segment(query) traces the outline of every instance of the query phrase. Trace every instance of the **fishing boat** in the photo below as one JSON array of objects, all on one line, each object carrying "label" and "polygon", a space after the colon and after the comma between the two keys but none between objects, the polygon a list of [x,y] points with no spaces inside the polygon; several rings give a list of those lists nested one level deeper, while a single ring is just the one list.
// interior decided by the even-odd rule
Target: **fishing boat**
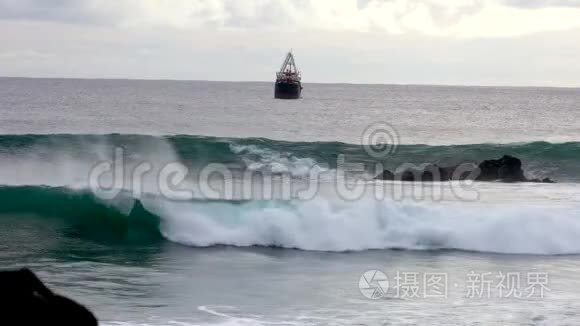
[{"label": "fishing boat", "polygon": [[290,51],[287,55],[285,60],[280,70],[276,75],[275,94],[275,98],[280,99],[296,99],[300,98],[302,89],[301,80],[301,75],[299,70],[297,69],[292,51]]}]

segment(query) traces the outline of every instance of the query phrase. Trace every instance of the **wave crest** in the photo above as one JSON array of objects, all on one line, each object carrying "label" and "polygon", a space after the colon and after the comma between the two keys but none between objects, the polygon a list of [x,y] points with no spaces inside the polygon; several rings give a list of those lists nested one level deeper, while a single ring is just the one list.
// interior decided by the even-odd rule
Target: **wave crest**
[{"label": "wave crest", "polygon": [[486,207],[458,203],[441,205],[368,200],[361,200],[354,202],[334,202],[321,198],[305,202],[253,202],[234,204],[225,202],[181,204],[164,210],[164,222],[162,232],[169,240],[191,246],[231,245],[236,246],[268,246],[319,251],[357,251],[378,249],[433,250],[445,249],[513,254],[580,254],[580,222],[575,213],[578,208],[550,207],[513,208],[508,206]]},{"label": "wave crest", "polygon": [[0,186],[0,216],[25,214],[47,219],[64,220],[70,230],[75,236],[112,243],[148,243],[162,239],[159,229],[160,219],[144,208],[141,202],[125,195],[121,195],[113,201],[104,202],[88,191],[57,187],[37,186]]},{"label": "wave crest", "polygon": [[[126,135],[0,135],[0,179],[11,180],[11,184],[43,184],[35,180],[43,180],[45,184],[58,185],[69,185],[82,182],[91,166],[102,160],[110,160],[115,148],[122,147],[127,155],[127,159],[133,162],[150,162],[157,168],[168,162],[179,162],[195,170],[211,163],[239,166],[251,170],[288,174],[301,179],[311,173],[337,169],[339,154],[349,163],[362,163],[370,176],[377,175],[376,164],[380,163],[391,170],[406,163],[418,164],[435,163],[445,167],[468,162],[478,162],[507,154],[521,158],[530,179],[549,177],[560,182],[580,182],[580,142],[556,144],[541,142],[518,144],[484,144],[439,146],[419,145],[399,145],[395,153],[383,159],[371,158],[362,146],[335,142],[291,142],[257,138],[228,138],[180,135],[168,136]],[[44,174],[48,169],[59,172],[57,176]]]},{"label": "wave crest", "polygon": [[32,214],[41,218],[64,219],[74,231],[75,236],[115,243],[150,243],[165,239],[187,246],[203,247],[220,245],[241,246],[264,246],[316,251],[354,251],[388,249],[421,250],[458,250],[514,254],[538,254],[545,255],[580,254],[580,221],[577,217],[578,206],[549,206],[485,205],[481,203],[425,203],[382,201],[367,199],[350,202],[321,197],[308,201],[232,201],[214,200],[170,201],[154,196],[147,196],[139,201],[124,193],[114,201],[103,202],[87,191],[35,186],[19,187],[0,187],[0,216],[24,214]]}]

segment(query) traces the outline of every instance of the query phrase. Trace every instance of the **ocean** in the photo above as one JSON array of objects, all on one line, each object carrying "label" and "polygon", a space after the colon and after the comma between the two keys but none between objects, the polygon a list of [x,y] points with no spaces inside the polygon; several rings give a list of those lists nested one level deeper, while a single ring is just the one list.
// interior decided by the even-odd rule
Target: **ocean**
[{"label": "ocean", "polygon": [[[580,89],[388,85],[305,84],[301,100],[274,100],[273,83],[0,78],[0,265],[4,269],[29,267],[57,292],[67,295],[90,308],[103,325],[569,325],[580,324],[580,164]],[[558,183],[511,183],[462,181],[421,183],[375,180],[381,170],[432,163],[451,165],[495,159],[507,154],[520,158],[527,178],[551,178]]]}]

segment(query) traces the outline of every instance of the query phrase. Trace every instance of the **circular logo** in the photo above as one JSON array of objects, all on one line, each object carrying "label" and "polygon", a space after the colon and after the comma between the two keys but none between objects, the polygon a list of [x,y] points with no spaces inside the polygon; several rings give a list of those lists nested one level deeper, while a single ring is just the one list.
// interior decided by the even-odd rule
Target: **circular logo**
[{"label": "circular logo", "polygon": [[362,275],[359,280],[359,288],[362,295],[368,299],[375,300],[381,299],[386,295],[389,287],[389,283],[388,278],[384,273],[378,270],[369,270]]},{"label": "circular logo", "polygon": [[400,137],[394,127],[387,123],[383,122],[377,122],[367,127],[364,131],[361,137],[361,142],[367,153],[372,157],[379,159],[394,153],[400,142]]}]

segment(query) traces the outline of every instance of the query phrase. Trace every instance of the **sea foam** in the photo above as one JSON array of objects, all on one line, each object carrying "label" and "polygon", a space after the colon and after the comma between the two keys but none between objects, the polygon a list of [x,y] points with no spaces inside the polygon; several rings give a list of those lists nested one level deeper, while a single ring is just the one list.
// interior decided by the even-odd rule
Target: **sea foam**
[{"label": "sea foam", "polygon": [[235,246],[269,246],[319,251],[358,251],[374,249],[437,250],[448,249],[513,254],[580,254],[580,220],[577,213],[579,207],[503,205],[484,205],[480,203],[428,203],[381,201],[362,199],[352,202],[344,202],[319,198],[308,201],[275,201],[236,203],[223,202],[166,203],[155,208],[162,220],[161,233],[171,241],[190,246],[230,245]]}]

